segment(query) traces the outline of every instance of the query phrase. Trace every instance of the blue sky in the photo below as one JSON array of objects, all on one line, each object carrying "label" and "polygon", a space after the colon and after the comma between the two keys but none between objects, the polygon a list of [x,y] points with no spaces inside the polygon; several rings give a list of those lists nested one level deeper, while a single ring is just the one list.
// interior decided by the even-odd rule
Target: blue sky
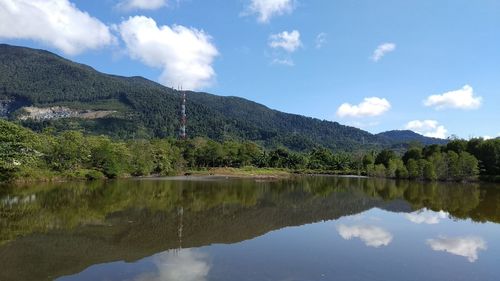
[{"label": "blue sky", "polygon": [[185,87],[221,95],[240,96],[282,111],[310,116],[359,127],[374,133],[392,129],[411,129],[430,136],[446,137],[455,134],[461,137],[482,136],[496,137],[500,132],[500,0],[334,0],[106,0],[0,0],[0,42],[47,49],[75,61],[87,64],[103,72],[129,76],[139,75],[169,86],[182,83]]}]

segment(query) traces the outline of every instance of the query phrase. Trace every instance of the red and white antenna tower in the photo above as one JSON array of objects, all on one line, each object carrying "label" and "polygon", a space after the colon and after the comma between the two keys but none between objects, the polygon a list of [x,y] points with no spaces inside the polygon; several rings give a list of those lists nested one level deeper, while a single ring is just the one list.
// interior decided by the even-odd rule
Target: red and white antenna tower
[{"label": "red and white antenna tower", "polygon": [[180,91],[181,91],[182,102],[181,107],[181,111],[180,130],[180,137],[181,139],[185,139],[187,138],[186,129],[187,120],[186,107],[186,93],[181,87]]}]

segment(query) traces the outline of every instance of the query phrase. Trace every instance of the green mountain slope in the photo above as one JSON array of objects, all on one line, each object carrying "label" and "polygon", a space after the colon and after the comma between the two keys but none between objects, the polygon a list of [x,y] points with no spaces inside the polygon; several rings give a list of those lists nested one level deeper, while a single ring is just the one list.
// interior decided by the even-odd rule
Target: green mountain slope
[{"label": "green mountain slope", "polygon": [[[91,133],[108,134],[114,137],[124,138],[177,136],[179,126],[180,92],[140,77],[122,77],[100,73],[88,66],[72,62],[46,51],[0,44],[0,114],[11,119],[19,119],[22,124],[36,130],[52,127],[57,130],[78,129]],[[351,150],[361,147],[368,148],[386,147],[400,142],[385,136],[377,136],[356,128],[341,125],[337,123],[276,111],[257,103],[236,97],[225,97],[196,92],[188,92],[188,133],[191,137],[204,136],[217,140],[234,139],[246,139],[258,142],[268,147],[273,147],[282,145],[294,150],[304,150],[316,145],[322,145],[332,149]],[[38,113],[41,117],[37,120],[26,118],[26,106],[34,106],[38,111],[48,108],[59,113]]]},{"label": "green mountain slope", "polygon": [[415,141],[419,142],[425,145],[440,144],[446,144],[448,141],[445,139],[434,138],[430,137],[426,137],[416,133],[410,130],[393,130],[391,131],[383,132],[376,135],[380,137],[384,137],[391,141],[403,143]]}]

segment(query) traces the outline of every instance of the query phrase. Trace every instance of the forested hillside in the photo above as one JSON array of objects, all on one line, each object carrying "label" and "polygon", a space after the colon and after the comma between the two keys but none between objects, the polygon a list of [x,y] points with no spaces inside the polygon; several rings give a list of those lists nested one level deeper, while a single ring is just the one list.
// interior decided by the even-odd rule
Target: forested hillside
[{"label": "forested hillside", "polygon": [[[75,63],[46,51],[0,44],[0,114],[12,120],[17,119],[23,125],[38,131],[48,128],[59,131],[70,129],[92,134],[106,134],[116,138],[127,139],[134,138],[171,137],[177,135],[179,126],[180,92],[140,77],[122,77],[100,73],[88,66]],[[394,146],[414,140],[423,141],[427,144],[438,142],[433,139],[426,138],[417,134],[415,138],[395,138],[391,135],[374,135],[362,130],[333,122],[280,112],[242,98],[217,96],[206,93],[188,92],[188,134],[192,137],[201,136],[220,141],[229,140],[251,140],[270,148],[282,146],[298,151],[307,150],[317,145],[321,145],[331,149],[350,151],[359,148],[371,149]],[[60,106],[76,111],[103,110],[114,113],[102,118],[48,118],[37,120],[22,118],[25,106],[33,106],[37,108],[48,108]]]},{"label": "forested hillside", "polygon": [[441,144],[446,144],[449,140],[429,137],[425,137],[410,130],[393,130],[377,134],[376,136],[386,138],[390,141],[400,143],[415,142],[419,142],[424,145]]}]

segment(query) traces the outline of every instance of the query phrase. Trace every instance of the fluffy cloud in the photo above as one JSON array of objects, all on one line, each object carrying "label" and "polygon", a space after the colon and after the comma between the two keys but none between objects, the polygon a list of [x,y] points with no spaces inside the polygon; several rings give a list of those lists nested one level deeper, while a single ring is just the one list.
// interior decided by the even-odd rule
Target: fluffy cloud
[{"label": "fluffy cloud", "polygon": [[443,125],[440,125],[438,121],[434,120],[424,120],[422,121],[418,120],[414,120],[409,122],[406,124],[405,129],[414,131],[420,134],[428,137],[439,138],[443,139],[447,137],[446,136],[448,132]]},{"label": "fluffy cloud", "polygon": [[251,0],[250,4],[247,10],[249,10],[243,14],[258,14],[258,21],[262,23],[266,23],[270,21],[270,19],[274,16],[286,14],[292,12],[294,7],[294,0]]},{"label": "fluffy cloud", "polygon": [[374,62],[378,62],[381,59],[387,54],[396,50],[396,44],[392,43],[384,43],[380,45],[374,50],[374,51],[371,58]]},{"label": "fluffy cloud", "polygon": [[435,251],[444,251],[456,255],[465,257],[471,262],[475,262],[478,258],[478,250],[486,250],[487,248],[486,242],[480,237],[460,237],[454,238],[440,237],[436,239],[431,239],[427,240],[427,244]]},{"label": "fluffy cloud", "polygon": [[154,262],[157,268],[157,272],[153,273],[143,274],[134,279],[136,281],[161,281],[165,280],[174,281],[203,281],[207,280],[207,277],[210,270],[210,267],[207,260],[207,256],[199,252],[188,249],[186,250],[182,250],[177,253],[168,252],[158,255],[154,258]]},{"label": "fluffy cloud", "polygon": [[444,93],[440,95],[431,95],[424,101],[424,105],[430,107],[434,107],[439,110],[448,108],[463,109],[469,110],[472,109],[476,109],[480,107],[482,102],[482,97],[476,96],[474,95],[474,91],[472,87],[466,84],[464,87],[458,90],[451,91]]},{"label": "fluffy cloud", "polygon": [[80,10],[73,4],[67,0],[6,0],[0,2],[0,38],[17,39],[26,39],[38,41],[58,49],[69,55],[75,55],[89,49],[96,49],[108,45],[113,44],[116,40],[106,25],[97,19]]},{"label": "fluffy cloud", "polygon": [[209,86],[212,82],[215,76],[215,72],[212,66],[214,60],[218,53],[216,47],[212,44],[210,36],[203,31],[178,25],[170,26],[157,26],[156,22],[150,18],[142,16],[131,17],[119,25],[118,29],[124,42],[125,42],[128,53],[133,59],[137,59],[149,66],[164,69],[159,81],[166,86],[174,86],[181,85],[185,88],[195,90]]},{"label": "fluffy cloud", "polygon": [[316,37],[315,42],[315,46],[317,49],[321,49],[327,42],[327,34],[323,32],[320,32]]},{"label": "fluffy cloud", "polygon": [[276,49],[281,48],[286,51],[290,53],[295,52],[302,44],[300,38],[300,32],[296,30],[294,30],[290,32],[285,31],[277,34],[274,34],[270,35],[269,40],[269,46],[272,48]]},{"label": "fluffy cloud", "polygon": [[419,211],[405,215],[406,218],[410,221],[417,224],[437,224],[443,219],[447,218],[449,214],[448,213],[443,211],[435,212],[425,209]]},{"label": "fluffy cloud", "polygon": [[122,0],[117,6],[118,8],[128,10],[142,9],[143,10],[154,10],[158,9],[167,5],[167,0]]},{"label": "fluffy cloud", "polygon": [[391,106],[390,102],[384,98],[373,97],[369,97],[364,99],[364,101],[357,105],[352,105],[348,103],[345,103],[340,106],[337,111],[337,115],[340,117],[370,117],[377,116],[381,115],[389,110]]},{"label": "fluffy cloud", "polygon": [[374,226],[370,226],[356,225],[352,226],[340,225],[337,228],[338,233],[343,239],[348,240],[354,238],[358,238],[365,243],[366,246],[373,247],[377,248],[381,246],[386,246],[390,244],[393,238],[392,234],[380,227]]}]

